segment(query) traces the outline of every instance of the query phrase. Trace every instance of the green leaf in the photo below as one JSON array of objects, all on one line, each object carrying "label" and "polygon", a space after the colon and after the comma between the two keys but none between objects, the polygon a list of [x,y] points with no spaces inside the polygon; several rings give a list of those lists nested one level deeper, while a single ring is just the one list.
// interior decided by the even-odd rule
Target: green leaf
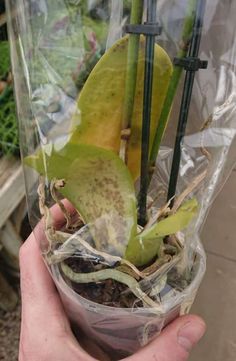
[{"label": "green leaf", "polygon": [[190,222],[197,213],[198,209],[198,205],[197,200],[193,198],[182,205],[176,213],[166,218],[155,224],[150,228],[145,230],[132,239],[129,243],[126,252],[126,259],[133,263],[137,266],[142,266],[149,263],[158,253],[160,247],[162,243],[163,238],[169,235],[174,234],[186,228]]},{"label": "green leaf", "polygon": [[59,192],[72,203],[81,215],[85,223],[89,225],[97,249],[103,251],[116,255],[123,256],[126,247],[130,239],[135,236],[137,228],[136,201],[135,193],[132,178],[127,168],[117,155],[113,152],[89,145],[73,144],[69,142],[61,149],[59,144],[49,145],[35,155],[26,158],[25,163],[39,172],[50,180],[55,178],[59,180],[64,180],[65,185]]},{"label": "green leaf", "polygon": [[[94,68],[86,82],[78,100],[78,109],[72,120],[72,136],[71,141],[75,143],[91,144],[103,148],[119,153],[124,103],[127,63],[128,35],[114,44],[112,48],[107,51]],[[135,100],[131,125],[132,123],[131,136],[128,151],[128,166],[135,180],[140,174],[141,144],[141,135],[143,108],[143,87],[144,71],[145,49],[145,40],[142,36],[140,40],[137,78]],[[158,121],[165,98],[173,68],[170,59],[164,50],[159,46],[155,44],[155,51],[152,112],[151,123],[150,144],[152,144]]]},{"label": "green leaf", "polygon": [[198,209],[198,205],[197,201],[194,197],[193,199],[186,201],[179,209],[176,213],[162,220],[153,226],[149,229],[145,230],[141,235],[142,239],[148,239],[164,237],[168,235],[173,234],[187,227],[192,219],[196,214]]},{"label": "green leaf", "polygon": [[137,267],[141,267],[149,264],[158,254],[160,247],[163,242],[163,238],[147,239],[144,240],[140,237],[135,236],[137,237],[134,238],[130,241],[126,251],[125,258],[126,259],[132,263]]}]

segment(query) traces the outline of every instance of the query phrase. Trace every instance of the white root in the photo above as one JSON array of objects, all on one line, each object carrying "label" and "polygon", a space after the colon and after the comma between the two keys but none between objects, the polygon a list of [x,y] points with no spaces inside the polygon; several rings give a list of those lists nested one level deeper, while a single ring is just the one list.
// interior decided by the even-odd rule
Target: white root
[{"label": "white root", "polygon": [[41,178],[40,177],[40,182],[38,187],[39,203],[39,207],[41,215],[45,218],[45,234],[48,241],[49,246],[47,252],[46,250],[46,254],[50,252],[52,249],[53,244],[56,240],[56,236],[55,231],[53,224],[53,218],[49,209],[46,205],[45,202],[46,199],[45,194],[45,181]]},{"label": "white root", "polygon": [[71,223],[71,218],[70,214],[62,202],[57,195],[56,191],[59,190],[65,186],[65,182],[66,181],[62,180],[53,179],[50,184],[50,190],[53,200],[57,203],[61,210],[65,218],[66,222],[66,228],[69,228]]},{"label": "white root", "polygon": [[135,296],[143,302],[146,306],[154,308],[157,311],[161,312],[162,308],[159,303],[155,302],[142,291],[138,282],[134,278],[129,275],[119,271],[111,269],[107,269],[95,272],[87,273],[77,273],[72,270],[69,266],[62,262],[61,267],[63,272],[72,282],[79,283],[95,283],[104,281],[110,279],[112,279],[118,282],[126,285]]},{"label": "white root", "polygon": [[[79,244],[85,249],[87,249],[90,254],[98,256],[100,258],[105,260],[109,265],[113,265],[117,263],[119,263],[127,266],[140,278],[144,278],[145,274],[139,271],[137,267],[136,267],[130,262],[117,256],[113,256],[104,252],[99,251],[94,248],[87,242],[78,234],[71,235],[64,232],[56,231],[57,237],[58,235],[58,240],[63,243],[67,241],[67,244],[64,244],[63,248],[54,251],[54,255],[51,258],[51,263],[57,263],[62,261],[67,258],[68,258],[68,252],[66,253],[62,250],[68,246],[68,243],[73,243],[71,242],[75,241],[75,247]],[[71,249],[70,255],[71,255],[75,252],[75,248]]]}]

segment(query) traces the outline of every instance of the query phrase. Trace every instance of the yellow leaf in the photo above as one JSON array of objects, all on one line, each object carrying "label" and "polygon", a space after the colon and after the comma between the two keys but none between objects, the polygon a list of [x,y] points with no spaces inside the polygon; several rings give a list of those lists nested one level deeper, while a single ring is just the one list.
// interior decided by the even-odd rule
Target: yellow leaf
[{"label": "yellow leaf", "polygon": [[[115,151],[118,155],[119,151],[124,99],[127,62],[128,35],[117,42],[99,61],[91,73],[78,99],[78,109],[72,120],[72,134],[71,141],[75,143],[89,144]],[[139,55],[136,93],[132,121],[131,136],[128,151],[128,165],[134,180],[138,178],[140,171],[141,143],[141,131],[142,125],[143,103],[144,66],[145,56],[145,38],[141,36]],[[159,46],[155,44],[154,76],[153,81],[152,110],[150,140],[150,146],[152,145],[153,139],[167,91],[170,78],[172,74],[172,64],[166,52]]]},{"label": "yellow leaf", "polygon": [[86,224],[88,224],[98,250],[107,252],[113,255],[123,256],[129,240],[135,237],[137,228],[136,199],[132,178],[127,168],[119,157],[113,152],[89,145],[72,144],[71,141],[61,148],[59,143],[50,146],[48,145],[33,155],[26,158],[24,163],[36,170],[42,175],[46,176],[48,180],[56,179],[63,180],[64,186],[58,191],[72,203],[79,212]]}]

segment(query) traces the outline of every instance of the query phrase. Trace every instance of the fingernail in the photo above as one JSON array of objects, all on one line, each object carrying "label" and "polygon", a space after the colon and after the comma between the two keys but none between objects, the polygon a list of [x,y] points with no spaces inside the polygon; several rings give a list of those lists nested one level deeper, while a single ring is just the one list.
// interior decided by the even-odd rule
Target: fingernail
[{"label": "fingernail", "polygon": [[186,323],[183,327],[181,327],[178,333],[178,342],[185,350],[189,352],[193,347],[203,336],[205,332],[206,328],[205,323],[204,325],[203,321],[200,321],[196,322],[190,322]]}]

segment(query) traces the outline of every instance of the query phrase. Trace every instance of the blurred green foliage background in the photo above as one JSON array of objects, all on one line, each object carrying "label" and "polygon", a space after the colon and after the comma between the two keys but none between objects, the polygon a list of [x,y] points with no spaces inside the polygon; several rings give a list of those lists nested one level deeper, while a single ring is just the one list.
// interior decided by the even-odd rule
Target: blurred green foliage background
[{"label": "blurred green foliage background", "polygon": [[13,91],[12,76],[10,69],[11,68],[10,61],[10,56],[9,45],[7,41],[0,41],[0,156],[7,155],[19,155],[19,150],[18,129],[16,115],[16,110]]}]

